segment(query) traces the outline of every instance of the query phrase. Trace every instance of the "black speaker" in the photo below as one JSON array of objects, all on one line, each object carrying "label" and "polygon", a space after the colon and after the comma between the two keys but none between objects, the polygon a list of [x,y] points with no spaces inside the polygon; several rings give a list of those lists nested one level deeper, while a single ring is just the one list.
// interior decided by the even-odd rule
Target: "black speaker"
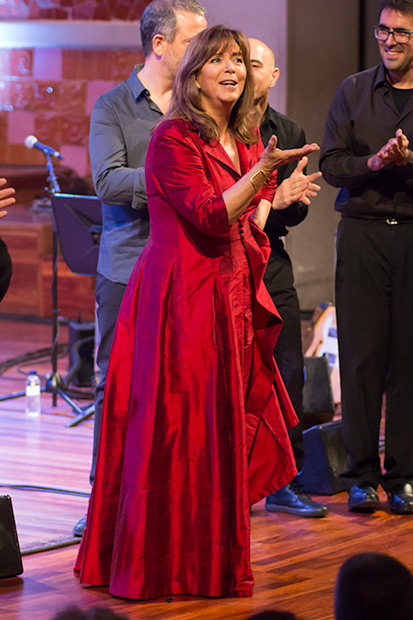
[{"label": "black speaker", "polygon": [[335,421],[312,427],[303,433],[305,453],[303,468],[296,479],[305,492],[326,495],[331,495],[348,489],[348,481],[340,477],[341,473],[345,472],[348,468],[341,421]]},{"label": "black speaker", "polygon": [[92,386],[94,373],[94,350],[95,342],[94,338],[95,332],[95,322],[69,322],[69,363],[71,371],[75,368],[75,373],[71,378],[71,383],[75,386],[84,387],[88,387]]},{"label": "black speaker", "polygon": [[325,356],[318,357],[314,356],[304,357],[305,380],[303,390],[303,428],[307,429],[315,425],[332,421],[335,413],[335,407],[330,377],[330,372],[328,358]]},{"label": "black speaker", "polygon": [[21,559],[21,555],[16,528],[11,500],[10,496],[0,496],[0,578],[13,577],[23,573],[23,568]]}]

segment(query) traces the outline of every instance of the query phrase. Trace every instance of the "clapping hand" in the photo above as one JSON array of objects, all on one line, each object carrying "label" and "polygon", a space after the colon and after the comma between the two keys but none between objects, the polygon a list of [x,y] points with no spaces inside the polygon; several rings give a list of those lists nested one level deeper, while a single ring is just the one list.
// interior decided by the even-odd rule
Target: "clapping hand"
[{"label": "clapping hand", "polygon": [[368,160],[368,166],[370,170],[374,172],[380,170],[386,165],[390,164],[398,166],[406,165],[409,161],[409,157],[410,155],[408,138],[403,134],[402,129],[397,129],[395,136],[388,141],[379,151]]},{"label": "clapping hand", "polygon": [[276,192],[272,205],[273,209],[280,210],[285,209],[295,202],[300,201],[307,205],[311,203],[310,198],[315,197],[320,190],[320,186],[313,182],[322,176],[322,172],[318,172],[308,175],[304,174],[304,169],[308,162],[308,157],[304,156],[298,163],[296,168],[290,176],[281,183]]}]

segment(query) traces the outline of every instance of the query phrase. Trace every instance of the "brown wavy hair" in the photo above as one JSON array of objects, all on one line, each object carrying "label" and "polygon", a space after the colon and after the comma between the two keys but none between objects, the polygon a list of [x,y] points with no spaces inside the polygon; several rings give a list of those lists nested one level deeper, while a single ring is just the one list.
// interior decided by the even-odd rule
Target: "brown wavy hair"
[{"label": "brown wavy hair", "polygon": [[195,81],[199,72],[208,60],[217,53],[225,52],[234,42],[239,46],[246,69],[246,79],[243,91],[232,110],[229,122],[229,127],[237,139],[245,144],[253,144],[257,142],[257,136],[249,119],[249,113],[253,105],[254,97],[254,89],[249,54],[249,47],[248,40],[242,32],[218,25],[202,31],[193,38],[187,47],[174,82],[170,106],[164,119],[174,119],[178,118],[190,121],[204,140],[211,142],[220,138],[219,128],[213,118],[206,113],[201,104],[201,96]]}]

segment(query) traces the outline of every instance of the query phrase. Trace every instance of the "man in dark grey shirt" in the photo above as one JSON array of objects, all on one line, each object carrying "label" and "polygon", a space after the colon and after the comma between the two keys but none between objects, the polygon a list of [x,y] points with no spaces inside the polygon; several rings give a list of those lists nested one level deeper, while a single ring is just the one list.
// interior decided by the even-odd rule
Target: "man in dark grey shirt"
[{"label": "man in dark grey shirt", "polygon": [[[151,131],[161,120],[168,107],[174,78],[187,45],[196,34],[206,28],[205,9],[195,0],[154,0],[143,12],[140,25],[142,45],[145,56],[145,64],[136,66],[128,79],[98,99],[92,112],[89,143],[92,174],[96,192],[102,203],[103,224],[97,271],[96,293],[99,340],[97,363],[101,372],[101,380],[96,389],[93,455],[90,479],[93,483],[99,436],[106,373],[116,320],[126,286],[137,259],[144,247],[149,235],[149,219],[147,207],[144,167],[147,148],[151,137]],[[82,536],[86,517],[82,517],[73,530],[74,536]]]}]

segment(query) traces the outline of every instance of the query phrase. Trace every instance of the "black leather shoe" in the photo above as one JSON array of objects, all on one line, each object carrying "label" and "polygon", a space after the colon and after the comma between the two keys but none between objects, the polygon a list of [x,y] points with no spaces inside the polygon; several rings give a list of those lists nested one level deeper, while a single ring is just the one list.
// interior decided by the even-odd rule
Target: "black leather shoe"
[{"label": "black leather shoe", "polygon": [[282,512],[292,514],[296,516],[318,518],[328,515],[328,508],[322,504],[314,501],[299,488],[295,479],[283,488],[271,494],[266,500],[265,506],[267,511],[274,512]]},{"label": "black leather shoe", "polygon": [[77,522],[72,531],[73,536],[78,537],[82,537],[85,528],[86,522],[86,515],[85,515]]},{"label": "black leather shoe", "polygon": [[388,494],[389,498],[390,509],[393,513],[398,514],[413,514],[413,488],[411,484],[407,483],[406,484],[400,485],[396,487]]},{"label": "black leather shoe", "polygon": [[372,513],[381,507],[379,497],[375,489],[369,485],[359,485],[361,486],[353,485],[349,491],[348,504],[348,509],[351,511],[365,513]]}]

